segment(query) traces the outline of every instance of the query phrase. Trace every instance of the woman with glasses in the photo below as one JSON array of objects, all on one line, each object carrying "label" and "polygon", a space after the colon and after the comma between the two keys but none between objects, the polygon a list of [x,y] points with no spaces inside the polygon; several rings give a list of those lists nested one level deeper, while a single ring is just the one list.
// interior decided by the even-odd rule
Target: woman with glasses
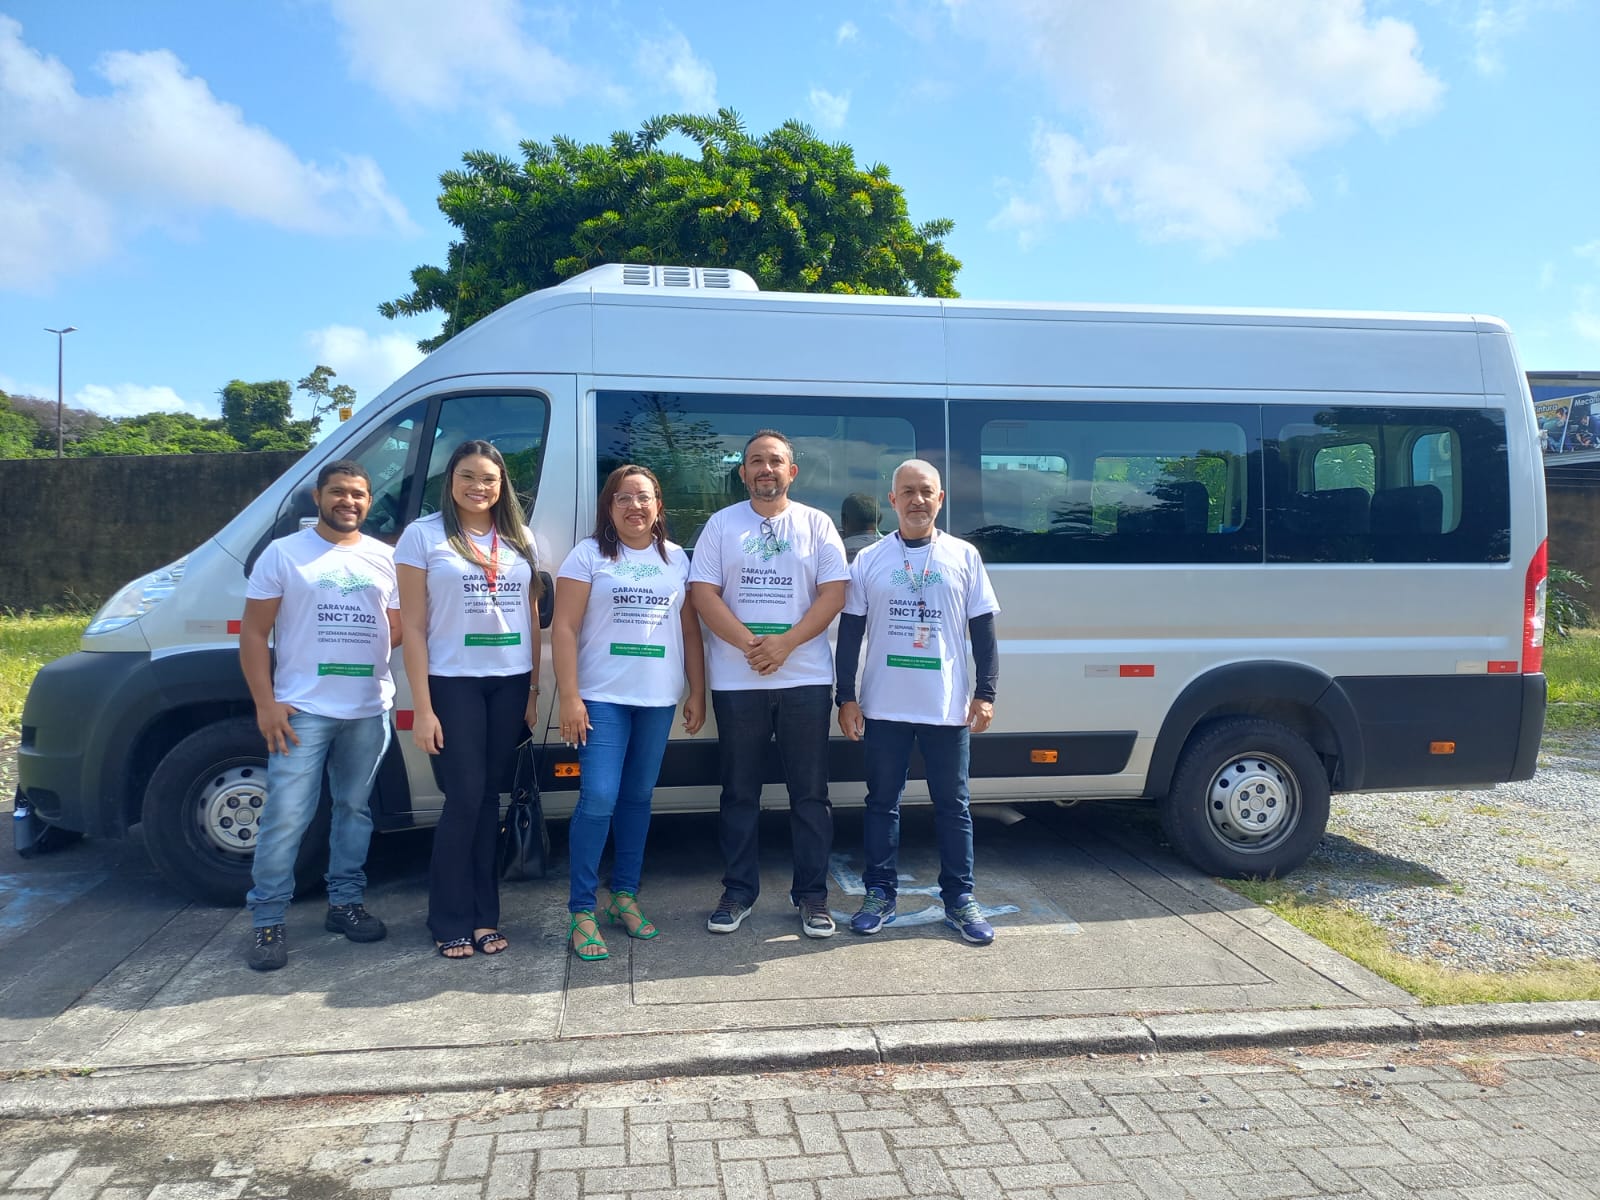
[{"label": "woman with glasses", "polygon": [[497,847],[500,790],[525,727],[536,722],[540,650],[537,614],[539,587],[533,539],[508,480],[504,458],[491,443],[475,440],[459,444],[447,463],[441,511],[418,519],[403,532],[395,551],[400,598],[404,661],[414,708],[413,740],[422,751],[437,756],[445,803],[434,838],[430,870],[428,925],[440,954],[453,960],[505,951],[509,943],[499,930]]},{"label": "woman with glasses", "polygon": [[580,793],[570,824],[569,941],[574,954],[585,962],[609,957],[597,923],[598,868],[609,832],[614,850],[610,895],[604,916],[634,939],[653,939],[660,931],[641,913],[637,899],[653,794],[678,699],[689,689],[682,708],[683,728],[691,735],[699,731],[705,719],[705,669],[700,626],[687,597],[688,558],[680,547],[667,540],[660,484],[649,469],[628,463],[610,473],[599,496],[594,533],[571,551],[559,570],[551,636],[560,705],[560,737],[579,751]]}]

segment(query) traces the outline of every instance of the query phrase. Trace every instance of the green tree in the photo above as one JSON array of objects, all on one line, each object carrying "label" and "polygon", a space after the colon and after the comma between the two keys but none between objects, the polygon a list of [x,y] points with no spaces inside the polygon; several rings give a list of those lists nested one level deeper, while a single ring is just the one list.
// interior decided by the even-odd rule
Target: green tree
[{"label": "green tree", "polygon": [[326,414],[345,408],[354,408],[356,401],[356,393],[353,387],[347,384],[332,384],[337,372],[320,363],[305,377],[296,383],[296,390],[306,392],[313,400],[311,419],[314,429],[320,427],[321,421]]},{"label": "green tree", "polygon": [[92,457],[137,454],[228,453],[243,450],[241,444],[226,431],[221,420],[204,418],[188,413],[150,413],[110,421],[101,429],[71,446],[67,452],[69,457]]},{"label": "green tree", "polygon": [[292,419],[292,392],[287,380],[248,383],[236,379],[221,390],[223,428],[243,448],[249,450],[302,450],[308,448],[319,424],[317,420],[296,421]]},{"label": "green tree", "polygon": [[12,397],[0,390],[0,459],[14,459],[34,457],[37,452],[36,443],[40,433],[36,419],[30,414],[20,410],[14,405]]},{"label": "green tree", "polygon": [[[655,117],[636,133],[614,132],[609,145],[581,144],[566,138],[521,142],[522,164],[481,150],[464,154],[465,169],[442,174],[439,208],[462,235],[449,246],[445,267],[423,265],[411,272],[412,292],[378,307],[386,318],[435,312],[445,315],[442,333],[418,343],[426,351],[512,300],[606,262],[657,263],[738,268],[747,271],[766,290],[955,297],[954,278],[961,265],[942,245],[954,223],[943,218],[913,225],[903,193],[883,164],[859,168],[849,145],[824,143],[804,124],[793,120],[758,138],[749,137],[735,112],[723,108],[715,118],[683,114]],[[698,157],[661,149],[664,138],[682,134],[698,146]]]}]

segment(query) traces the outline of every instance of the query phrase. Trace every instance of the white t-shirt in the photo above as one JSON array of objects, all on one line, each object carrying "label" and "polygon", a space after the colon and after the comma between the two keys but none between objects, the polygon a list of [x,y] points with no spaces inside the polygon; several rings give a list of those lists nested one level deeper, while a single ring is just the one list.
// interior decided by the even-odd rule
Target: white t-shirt
[{"label": "white t-shirt", "polygon": [[[529,601],[534,568],[512,547],[500,541],[496,535],[468,535],[480,561],[468,563],[450,545],[439,512],[418,519],[404,530],[394,551],[395,563],[427,571],[427,645],[430,674],[445,676],[499,676],[532,670],[532,638],[537,636],[537,611]],[[492,588],[486,566],[494,549],[498,564]]]},{"label": "white t-shirt", "polygon": [[353,545],[334,545],[311,527],[271,542],[254,564],[247,586],[247,599],[280,599],[274,626],[276,664],[273,682],[274,699],[302,711],[332,719],[356,719],[379,715],[390,707],[395,689],[390,670],[390,627],[386,611],[399,606],[393,553],[386,544],[366,535]]},{"label": "white t-shirt", "polygon": [[[773,634],[788,631],[811,608],[820,584],[849,579],[850,572],[841,540],[829,516],[818,509],[791,502],[783,512],[767,521],[747,501],[713,513],[696,543],[690,580],[719,586],[726,606],[755,634]],[[832,653],[826,637],[821,634],[796,649],[778,671],[764,677],[751,668],[742,652],[710,633],[709,684],[713,690],[757,690],[832,683]]]},{"label": "white t-shirt", "polygon": [[938,725],[965,725],[972,685],[968,664],[968,621],[973,617],[999,612],[998,602],[978,552],[968,541],[940,532],[929,546],[907,548],[897,533],[862,551],[853,562],[845,613],[867,616],[859,702],[864,715],[875,719]]},{"label": "white t-shirt", "polygon": [[620,545],[618,560],[607,559],[592,536],[579,543],[562,563],[558,576],[589,584],[590,591],[578,638],[578,692],[583,700],[638,706],[673,706],[683,694],[685,679],[681,617],[689,574],[689,558],[679,546],[668,541],[666,563],[653,545],[641,551]]}]

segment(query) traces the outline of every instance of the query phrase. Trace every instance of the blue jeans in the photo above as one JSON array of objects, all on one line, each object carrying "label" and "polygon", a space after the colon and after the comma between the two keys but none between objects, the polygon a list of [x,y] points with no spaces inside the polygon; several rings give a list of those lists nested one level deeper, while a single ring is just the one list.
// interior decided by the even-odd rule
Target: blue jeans
[{"label": "blue jeans", "polygon": [[599,864],[609,831],[613,839],[612,893],[638,891],[651,813],[651,802],[676,706],[635,706],[596,701],[585,701],[592,727],[579,753],[581,791],[569,825],[570,890],[568,912],[595,911]]},{"label": "blue jeans", "polygon": [[828,791],[828,746],[833,690],[826,685],[801,685],[767,690],[712,690],[712,701],[717,723],[722,786],[719,809],[719,840],[725,866],[723,891],[746,904],[753,904],[759,893],[759,829],[761,792],[773,754],[773,739],[788,791],[794,868],[790,900],[807,898],[826,903],[828,862],[832,844],[832,814]]},{"label": "blue jeans", "polygon": [[267,766],[267,796],[262,813],[252,869],[253,886],[246,899],[255,928],[283,923],[295,886],[295,864],[303,837],[315,816],[321,798],[323,771],[326,765],[332,801],[329,868],[326,878],[329,905],[344,905],[363,901],[366,882],[364,867],[373,827],[368,798],[391,735],[388,714],[352,719],[329,718],[302,711],[290,715],[290,724],[299,741],[283,753],[270,753]]},{"label": "blue jeans", "polygon": [[926,782],[935,813],[935,832],[940,861],[939,884],[945,906],[974,891],[974,857],[968,776],[970,731],[966,726],[949,726],[866,719],[864,741],[867,790],[864,824],[864,884],[882,889],[892,898],[897,895],[900,806],[914,742],[919,744],[926,768]]}]

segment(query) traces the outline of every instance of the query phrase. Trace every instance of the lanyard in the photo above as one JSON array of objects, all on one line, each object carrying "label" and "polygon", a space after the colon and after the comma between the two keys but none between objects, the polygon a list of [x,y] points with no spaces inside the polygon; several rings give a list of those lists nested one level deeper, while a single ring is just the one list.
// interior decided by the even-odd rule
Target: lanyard
[{"label": "lanyard", "polygon": [[909,585],[916,596],[918,609],[918,621],[925,620],[925,591],[930,571],[933,540],[931,536],[926,550],[926,557],[919,576],[912,576],[912,567],[909,555],[910,548],[906,545],[903,537],[897,532],[895,536],[901,540],[903,555],[903,567]]},{"label": "lanyard", "polygon": [[493,594],[497,592],[498,559],[498,534],[497,525],[491,525],[491,546],[487,562],[479,557],[481,553],[468,535],[467,540],[473,551],[478,564],[484,568],[489,591]]}]

